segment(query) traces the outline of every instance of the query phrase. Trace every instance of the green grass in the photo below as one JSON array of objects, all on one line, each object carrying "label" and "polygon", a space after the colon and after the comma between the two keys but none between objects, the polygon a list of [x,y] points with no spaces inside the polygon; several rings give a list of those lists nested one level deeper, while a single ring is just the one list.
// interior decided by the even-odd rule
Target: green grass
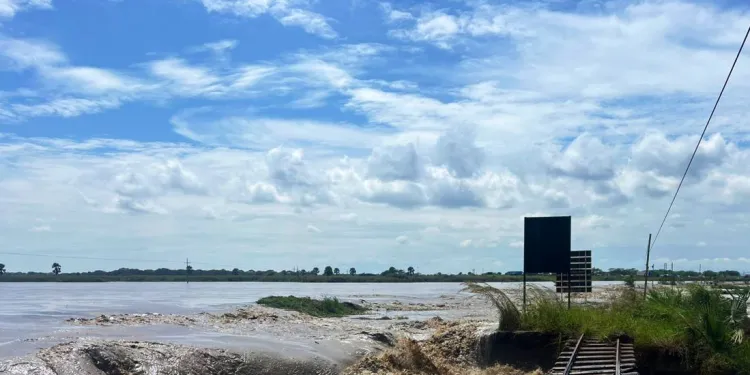
[{"label": "green grass", "polygon": [[[645,299],[633,289],[625,289],[619,297],[606,304],[590,306],[574,306],[569,310],[566,303],[554,294],[535,288],[530,289],[526,313],[521,315],[519,329],[558,333],[573,338],[583,333],[596,338],[604,339],[625,335],[632,337],[637,351],[678,355],[688,369],[700,374],[735,374],[750,375],[750,337],[742,337],[746,330],[750,333],[750,322],[746,311],[750,290],[734,290],[729,298],[724,298],[720,295],[727,290],[712,289],[692,284],[684,289],[663,288],[651,291]],[[473,290],[483,295],[502,291],[490,291],[472,286]],[[501,317],[510,309],[506,307],[499,311]]]},{"label": "green grass", "polygon": [[327,297],[322,300],[314,299],[308,297],[282,296],[271,296],[259,299],[256,303],[269,307],[300,312],[309,315],[319,317],[339,317],[351,315],[356,315],[365,313],[367,309],[357,304],[346,302],[341,302],[336,298],[331,298]]}]

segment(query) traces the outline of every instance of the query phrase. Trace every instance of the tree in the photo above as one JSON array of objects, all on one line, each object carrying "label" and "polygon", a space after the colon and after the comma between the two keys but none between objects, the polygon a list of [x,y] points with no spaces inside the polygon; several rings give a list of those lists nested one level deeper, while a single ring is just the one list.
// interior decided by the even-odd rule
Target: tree
[{"label": "tree", "polygon": [[324,270],[324,276],[332,276],[333,274],[333,270],[331,266],[326,266]]},{"label": "tree", "polygon": [[59,275],[61,272],[61,265],[59,264],[60,263],[54,262],[52,266],[53,272],[55,275]]},{"label": "tree", "polygon": [[6,272],[5,268],[5,265],[1,263],[0,264],[0,275],[2,275]]},{"label": "tree", "polygon": [[353,267],[349,269],[349,274],[353,276],[356,275],[357,272],[355,268]]},{"label": "tree", "polygon": [[310,273],[317,276],[320,272],[318,267],[314,267]]},{"label": "tree", "polygon": [[414,275],[415,271],[415,269],[411,266],[410,265],[407,269],[407,272],[409,276]]},{"label": "tree", "polygon": [[333,272],[335,275],[339,275],[340,273],[340,272],[339,268],[334,268]]},{"label": "tree", "polygon": [[238,268],[235,268],[232,270],[232,274],[236,276],[239,275],[240,271]]},{"label": "tree", "polygon": [[193,273],[193,267],[189,265],[186,267],[186,271],[188,275],[189,275]]}]

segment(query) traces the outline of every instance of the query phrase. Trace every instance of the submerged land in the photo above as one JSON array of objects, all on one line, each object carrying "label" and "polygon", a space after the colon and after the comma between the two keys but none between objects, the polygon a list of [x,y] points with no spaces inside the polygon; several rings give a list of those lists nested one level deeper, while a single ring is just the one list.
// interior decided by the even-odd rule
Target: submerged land
[{"label": "submerged land", "polygon": [[[543,288],[534,285],[527,290],[528,300],[524,310],[519,289],[497,289],[483,283],[467,283],[462,293],[442,296],[432,302],[418,302],[363,294],[355,299],[341,300],[334,297],[315,299],[291,296],[269,296],[251,304],[226,311],[194,314],[169,314],[143,313],[71,317],[65,322],[73,329],[90,329],[89,336],[84,335],[21,357],[0,361],[0,372],[11,374],[177,374],[343,374],[445,375],[543,374],[565,339],[585,333],[592,338],[603,340],[626,336],[634,341],[641,373],[664,373],[722,375],[750,374],[750,326],[747,313],[750,290],[741,285],[696,285],[657,286],[646,294],[638,286],[616,285],[595,288],[594,294],[574,295],[573,307],[568,310],[566,300]],[[153,329],[172,326],[216,338],[208,344],[187,344],[175,339],[156,341],[125,339],[114,340],[91,336],[94,331]]]}]

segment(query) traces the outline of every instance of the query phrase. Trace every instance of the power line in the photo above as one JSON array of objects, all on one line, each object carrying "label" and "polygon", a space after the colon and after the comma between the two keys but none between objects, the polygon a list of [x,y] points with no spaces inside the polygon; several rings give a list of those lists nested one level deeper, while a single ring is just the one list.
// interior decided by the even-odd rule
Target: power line
[{"label": "power line", "polygon": [[720,92],[717,98],[699,139],[686,167],[685,171],[675,192],[667,210],[651,245],[652,249],[658,239],[664,225],[688,172],[705,134],[724,92],[735,67],[750,33],[750,26],[749,26],[733,62]]}]

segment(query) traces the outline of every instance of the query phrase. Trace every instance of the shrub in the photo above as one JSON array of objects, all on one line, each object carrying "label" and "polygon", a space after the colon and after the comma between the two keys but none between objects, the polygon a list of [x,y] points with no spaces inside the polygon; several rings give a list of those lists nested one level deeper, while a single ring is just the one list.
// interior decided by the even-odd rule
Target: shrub
[{"label": "shrub", "polygon": [[289,296],[285,297],[279,296],[271,296],[262,298],[257,301],[258,304],[270,307],[301,312],[312,316],[323,317],[337,317],[361,314],[367,311],[365,307],[348,302],[341,302],[336,298],[331,298],[327,297],[322,300],[312,299],[308,297],[299,297]]}]

